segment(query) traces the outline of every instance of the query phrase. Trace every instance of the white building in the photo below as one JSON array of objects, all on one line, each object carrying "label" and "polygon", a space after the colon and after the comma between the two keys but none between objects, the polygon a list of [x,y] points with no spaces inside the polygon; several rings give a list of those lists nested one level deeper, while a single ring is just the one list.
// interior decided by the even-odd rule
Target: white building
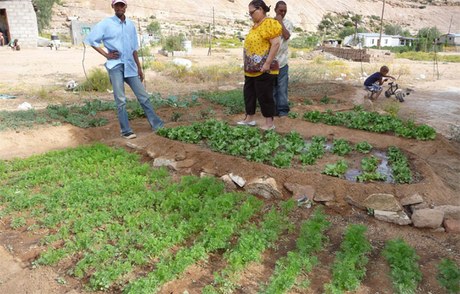
[{"label": "white building", "polygon": [[[365,47],[373,47],[377,46],[380,38],[380,33],[358,33],[356,34],[350,35],[344,38],[343,46],[357,46],[362,48]],[[382,34],[381,39],[381,47],[390,47],[407,46],[411,46],[413,41],[416,39],[397,35],[388,35]]]},{"label": "white building", "polygon": [[37,47],[38,33],[37,17],[31,0],[0,0],[0,30],[6,38],[7,43],[8,42],[17,38],[21,48],[33,48]]},{"label": "white building", "polygon": [[443,44],[453,46],[460,46],[460,34],[456,34],[448,33],[450,34],[445,34],[440,36],[436,41],[437,41],[437,44]]}]

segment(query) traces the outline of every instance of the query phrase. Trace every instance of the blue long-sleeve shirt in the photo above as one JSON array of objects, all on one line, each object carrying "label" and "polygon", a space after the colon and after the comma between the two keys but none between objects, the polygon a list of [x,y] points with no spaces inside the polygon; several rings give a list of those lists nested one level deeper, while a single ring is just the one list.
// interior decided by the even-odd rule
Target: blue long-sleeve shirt
[{"label": "blue long-sleeve shirt", "polygon": [[135,26],[133,22],[126,18],[124,22],[114,15],[103,20],[94,26],[90,33],[86,37],[84,42],[89,45],[97,47],[103,44],[106,49],[110,52],[117,51],[119,52],[119,59],[108,59],[105,65],[109,70],[121,63],[124,63],[124,76],[129,77],[138,76],[138,68],[133,56],[134,51],[137,51],[139,47],[137,34]]}]

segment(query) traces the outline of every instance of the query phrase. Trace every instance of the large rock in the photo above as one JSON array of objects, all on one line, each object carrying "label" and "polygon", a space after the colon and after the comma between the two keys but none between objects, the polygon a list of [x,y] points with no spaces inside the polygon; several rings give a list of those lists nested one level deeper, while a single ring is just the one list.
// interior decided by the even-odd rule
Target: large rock
[{"label": "large rock", "polygon": [[405,197],[400,200],[400,203],[402,206],[411,205],[422,203],[424,201],[422,196],[419,194],[417,193],[410,196]]},{"label": "large rock", "polygon": [[444,217],[447,219],[451,219],[460,220],[460,206],[448,205],[443,205],[441,206],[436,206],[434,209],[443,211],[444,213]]},{"label": "large rock", "polygon": [[379,220],[397,224],[400,225],[408,225],[412,223],[411,219],[409,218],[405,212],[401,211],[398,212],[390,211],[374,210],[374,217]]},{"label": "large rock", "polygon": [[282,193],[279,190],[276,183],[275,179],[271,178],[258,178],[249,182],[245,187],[245,191],[251,194],[261,196],[267,199],[270,199],[275,198],[279,199],[282,197]]},{"label": "large rock", "polygon": [[181,169],[190,168],[195,165],[196,161],[193,159],[184,159],[186,160],[177,161],[176,163],[176,167]]},{"label": "large rock", "polygon": [[176,161],[170,159],[159,157],[157,158],[155,158],[153,164],[154,167],[168,167],[168,168],[176,171],[178,170],[176,164],[177,164]]},{"label": "large rock", "polygon": [[363,205],[367,208],[375,210],[387,211],[391,211],[396,212],[403,210],[402,206],[400,204],[394,196],[390,194],[386,194],[378,193],[377,194],[373,194],[368,197],[364,200]]},{"label": "large rock", "polygon": [[444,220],[443,224],[446,231],[446,232],[451,233],[460,233],[460,220],[450,219],[444,219]]},{"label": "large rock", "polygon": [[292,193],[294,198],[305,196],[306,196],[310,199],[313,199],[315,195],[315,189],[313,186],[307,185],[303,185],[294,183],[290,183],[286,182],[284,185],[285,188]]},{"label": "large rock", "polygon": [[229,176],[235,184],[239,186],[240,187],[244,187],[246,183],[246,181],[240,176],[236,175],[232,173],[230,173]]},{"label": "large rock", "polygon": [[412,221],[415,227],[424,228],[430,228],[434,229],[439,228],[442,224],[444,217],[444,212],[440,210],[432,209],[421,209],[415,211],[412,216]]},{"label": "large rock", "polygon": [[348,194],[344,199],[347,203],[357,208],[362,210],[366,210],[366,208],[361,202],[357,201],[350,196]]},{"label": "large rock", "polygon": [[237,189],[237,187],[235,183],[230,177],[229,175],[225,175],[221,177],[221,179],[224,183],[226,191],[233,191]]}]

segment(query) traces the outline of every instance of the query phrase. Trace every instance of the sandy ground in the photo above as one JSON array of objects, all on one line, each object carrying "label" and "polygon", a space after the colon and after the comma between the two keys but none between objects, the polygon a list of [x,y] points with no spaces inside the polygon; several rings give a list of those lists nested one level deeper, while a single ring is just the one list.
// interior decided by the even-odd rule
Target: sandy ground
[{"label": "sandy ground", "polygon": [[[240,170],[245,177],[268,174],[280,181],[293,181],[300,184],[313,185],[319,194],[328,194],[337,196],[338,211],[344,207],[343,196],[350,191],[359,199],[374,191],[395,194],[399,197],[416,193],[423,194],[428,203],[460,205],[458,197],[460,189],[460,159],[459,144],[449,141],[450,127],[460,124],[460,82],[456,64],[439,64],[440,79],[435,77],[432,63],[398,60],[389,65],[395,72],[402,71],[406,72],[399,80],[404,87],[409,87],[414,90],[404,103],[400,103],[400,114],[421,123],[426,123],[436,128],[441,135],[435,141],[417,142],[388,135],[374,134],[330,126],[314,125],[307,122],[285,119],[276,121],[278,132],[298,131],[302,136],[323,135],[344,137],[354,142],[365,140],[380,148],[393,144],[409,152],[417,168],[425,178],[419,183],[412,185],[402,185],[396,189],[392,185],[371,183],[364,185],[346,183],[338,179],[324,179],[317,170],[307,171],[308,177],[295,170],[282,170],[260,164],[251,164],[244,160],[204,151],[200,148],[168,140],[152,134],[144,119],[133,121],[133,127],[140,137],[132,142],[138,146],[154,146],[149,151],[161,156],[174,158],[175,154],[182,154],[196,163],[190,169],[195,175],[204,169],[213,169],[218,175],[233,170]],[[48,49],[26,50],[15,52],[1,49],[6,68],[0,74],[0,94],[16,95],[16,99],[0,99],[0,110],[16,110],[21,103],[27,102],[37,109],[43,108],[50,103],[79,102],[95,94],[74,94],[65,91],[65,85],[70,80],[82,81],[84,77],[82,62],[84,54],[82,47],[52,51]],[[32,270],[30,263],[40,252],[38,241],[40,237],[7,229],[5,224],[0,224],[0,261],[0,293],[80,293],[80,282],[67,277],[63,269],[44,267]],[[119,137],[116,118],[112,115],[108,126],[86,130],[67,125],[6,131],[0,132],[0,159],[10,159],[78,145],[96,140],[115,146],[125,146],[127,142]],[[376,243],[399,234],[410,236],[411,243],[421,252],[424,263],[424,282],[419,293],[440,293],[430,272],[435,270],[435,260],[449,252],[459,260],[458,239],[453,235],[421,231],[408,227],[395,230],[394,226],[385,223],[370,222],[371,237]],[[338,97],[348,106],[363,99],[362,80],[336,81],[329,85],[331,97]],[[207,49],[195,49],[190,58],[194,63],[207,64],[220,64],[224,62],[241,62],[241,49],[207,54]],[[168,81],[157,73],[147,71],[147,88],[157,91],[177,93],[206,86],[182,84]],[[385,291],[385,287],[391,287],[383,277],[383,268],[376,266],[375,277],[367,277],[363,293],[372,293],[376,284]],[[161,293],[181,293],[190,287],[190,281],[200,279],[199,272],[165,287]],[[86,52],[84,62],[86,70],[103,64],[104,59],[92,50]],[[337,219],[337,228],[348,222],[360,222],[362,218],[347,210]],[[369,73],[380,65],[370,64],[348,63],[353,70],[362,69]],[[291,60],[293,66],[308,66],[308,60]],[[384,107],[386,99],[382,96],[373,106]],[[216,109],[216,113],[226,119],[236,121],[239,117],[226,117]],[[165,118],[170,118],[173,109],[160,113]],[[111,99],[111,94],[98,94],[96,98]],[[240,81],[230,81],[227,86],[239,87]],[[339,239],[341,231],[337,229],[332,238]],[[298,96],[292,99],[299,105],[303,98]],[[317,287],[321,288],[323,280],[318,278]],[[67,284],[61,283],[64,275]],[[188,111],[199,113],[199,109]],[[183,116],[187,118],[187,109]],[[327,259],[328,251],[323,258]],[[305,110],[300,107],[296,111]]]}]

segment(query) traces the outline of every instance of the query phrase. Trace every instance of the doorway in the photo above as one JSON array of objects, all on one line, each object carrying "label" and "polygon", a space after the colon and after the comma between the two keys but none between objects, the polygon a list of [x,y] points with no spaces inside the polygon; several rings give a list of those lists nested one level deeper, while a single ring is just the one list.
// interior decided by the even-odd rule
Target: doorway
[{"label": "doorway", "polygon": [[10,37],[10,35],[8,23],[7,13],[6,9],[0,9],[0,32],[4,33],[3,34],[5,46],[6,45],[9,43],[11,35]]}]

